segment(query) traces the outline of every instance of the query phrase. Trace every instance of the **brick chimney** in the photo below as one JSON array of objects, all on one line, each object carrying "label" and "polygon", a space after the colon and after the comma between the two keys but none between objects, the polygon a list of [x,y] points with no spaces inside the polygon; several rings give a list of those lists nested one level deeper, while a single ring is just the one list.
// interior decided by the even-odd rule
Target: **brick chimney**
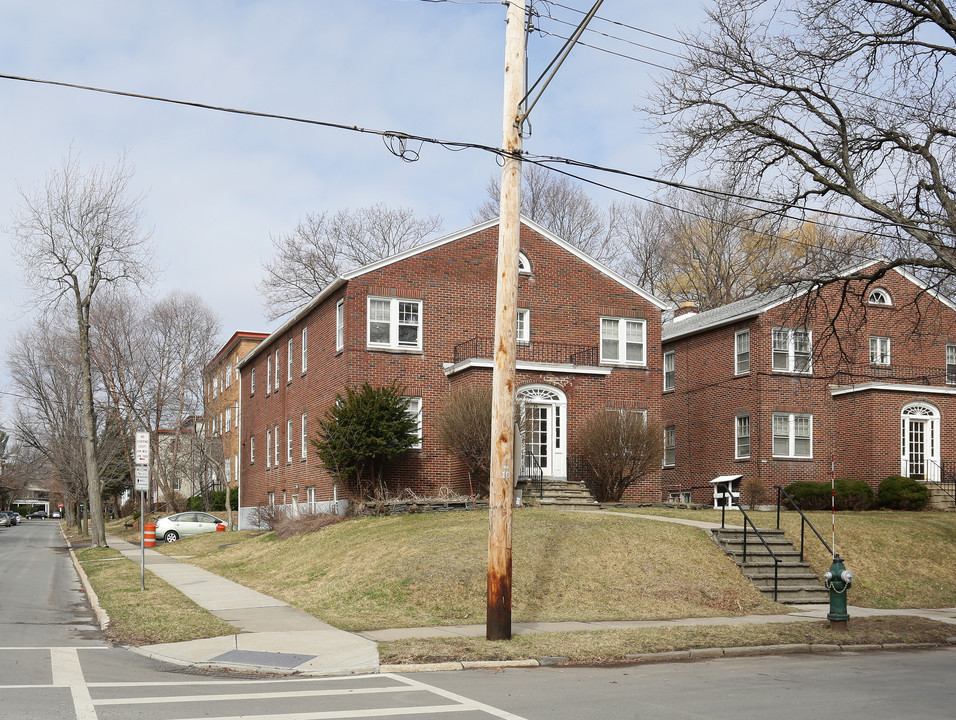
[{"label": "brick chimney", "polygon": [[697,314],[697,304],[692,301],[687,301],[680,304],[680,306],[674,311],[673,320],[677,321]]}]

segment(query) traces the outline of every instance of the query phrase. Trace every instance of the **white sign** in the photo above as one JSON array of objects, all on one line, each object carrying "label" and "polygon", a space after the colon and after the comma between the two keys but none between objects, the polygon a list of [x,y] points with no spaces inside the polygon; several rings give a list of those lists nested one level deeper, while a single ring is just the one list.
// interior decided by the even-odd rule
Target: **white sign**
[{"label": "white sign", "polygon": [[148,491],[149,473],[149,467],[145,465],[137,465],[135,468],[135,482],[134,489],[137,491]]},{"label": "white sign", "polygon": [[150,452],[149,441],[150,436],[148,432],[142,431],[135,434],[135,465],[149,465]]}]

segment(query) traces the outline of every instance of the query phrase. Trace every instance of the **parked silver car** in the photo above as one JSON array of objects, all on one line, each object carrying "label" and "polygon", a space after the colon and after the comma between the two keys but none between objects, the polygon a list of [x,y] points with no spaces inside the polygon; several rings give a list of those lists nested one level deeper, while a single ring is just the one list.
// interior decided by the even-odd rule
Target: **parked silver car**
[{"label": "parked silver car", "polygon": [[183,537],[217,531],[220,526],[225,529],[224,521],[208,513],[189,511],[163,517],[157,520],[155,533],[157,539],[161,539],[167,542],[173,542]]}]

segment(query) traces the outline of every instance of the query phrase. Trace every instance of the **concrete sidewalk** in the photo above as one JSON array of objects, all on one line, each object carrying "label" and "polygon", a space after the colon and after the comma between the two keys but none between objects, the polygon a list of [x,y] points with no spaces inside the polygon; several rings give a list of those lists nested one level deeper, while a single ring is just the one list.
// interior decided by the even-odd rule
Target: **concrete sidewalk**
[{"label": "concrete sidewalk", "polygon": [[[145,549],[146,568],[208,611],[236,627],[237,634],[178,643],[160,644],[131,649],[153,658],[179,664],[209,667],[224,667],[264,672],[313,674],[320,675],[376,672],[380,663],[375,641],[337,629],[292,606],[229,580],[150,549]],[[107,539],[110,546],[138,564],[143,552],[140,547],[110,535]]]}]

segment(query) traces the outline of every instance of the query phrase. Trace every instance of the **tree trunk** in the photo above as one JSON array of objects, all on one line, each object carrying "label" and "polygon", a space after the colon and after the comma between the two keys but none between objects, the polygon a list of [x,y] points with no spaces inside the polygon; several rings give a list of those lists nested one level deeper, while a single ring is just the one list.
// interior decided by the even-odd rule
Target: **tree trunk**
[{"label": "tree trunk", "polygon": [[98,547],[106,547],[106,541],[102,510],[101,490],[96,455],[96,432],[93,399],[89,333],[88,303],[84,305],[77,297],[77,318],[80,344],[81,378],[83,402],[83,426],[84,432],[83,443],[87,484],[87,506],[91,525],[90,532],[92,545]]}]

